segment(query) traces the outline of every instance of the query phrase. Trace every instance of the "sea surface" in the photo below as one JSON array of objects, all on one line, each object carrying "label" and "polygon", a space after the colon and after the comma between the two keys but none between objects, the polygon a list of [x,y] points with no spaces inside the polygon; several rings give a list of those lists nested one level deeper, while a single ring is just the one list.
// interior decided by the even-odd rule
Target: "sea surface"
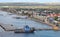
[{"label": "sea surface", "polygon": [[[29,25],[30,27],[41,28],[53,28],[45,24],[39,23],[29,19],[17,19],[13,17],[17,17],[19,15],[13,14],[8,12],[0,11],[0,23],[9,24],[7,25],[11,24],[17,28],[21,28],[25,26],[25,25]],[[60,37],[60,31],[56,31],[50,30],[46,31],[48,30],[39,31],[35,31],[34,33],[21,33],[17,34],[13,32],[5,32],[0,26],[0,37]],[[21,17],[22,17],[22,16],[21,15]]]}]

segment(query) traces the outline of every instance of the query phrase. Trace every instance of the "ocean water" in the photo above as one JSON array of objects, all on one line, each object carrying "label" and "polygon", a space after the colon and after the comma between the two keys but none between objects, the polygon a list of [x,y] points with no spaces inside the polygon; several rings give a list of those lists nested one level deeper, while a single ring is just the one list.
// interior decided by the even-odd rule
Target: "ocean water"
[{"label": "ocean water", "polygon": [[[12,14],[14,15],[9,15],[9,13],[2,11],[0,11],[0,23],[9,24],[7,25],[12,24],[14,26],[18,28],[23,27],[26,25],[29,25],[30,27],[41,28],[53,28],[49,26],[44,24],[33,21],[29,19],[18,19],[12,18],[18,15]],[[60,37],[60,31],[55,31],[49,30],[51,31],[44,31],[46,30],[42,31],[36,31],[33,33],[21,33],[17,34],[13,32],[2,32],[3,30],[4,29],[0,28],[0,37]]]}]

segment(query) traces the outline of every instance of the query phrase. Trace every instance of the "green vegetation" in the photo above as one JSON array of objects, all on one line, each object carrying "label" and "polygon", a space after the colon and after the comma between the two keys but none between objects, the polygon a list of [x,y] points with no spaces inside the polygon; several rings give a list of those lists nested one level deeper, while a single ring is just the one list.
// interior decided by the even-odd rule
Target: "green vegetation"
[{"label": "green vegetation", "polygon": [[54,19],[55,20],[57,21],[58,20],[58,16],[55,16]]}]

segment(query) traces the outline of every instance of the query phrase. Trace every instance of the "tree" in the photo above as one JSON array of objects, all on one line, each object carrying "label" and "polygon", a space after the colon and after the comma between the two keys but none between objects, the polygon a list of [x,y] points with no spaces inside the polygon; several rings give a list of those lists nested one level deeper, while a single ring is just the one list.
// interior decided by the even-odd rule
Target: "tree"
[{"label": "tree", "polygon": [[57,21],[58,20],[58,16],[55,16],[54,19],[55,20]]}]

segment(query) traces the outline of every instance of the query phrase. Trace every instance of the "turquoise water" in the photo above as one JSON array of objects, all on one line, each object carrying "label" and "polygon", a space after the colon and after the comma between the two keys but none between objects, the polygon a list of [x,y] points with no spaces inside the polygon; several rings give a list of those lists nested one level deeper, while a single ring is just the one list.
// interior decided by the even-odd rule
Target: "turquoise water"
[{"label": "turquoise water", "polygon": [[[14,15],[9,15],[9,13],[1,11],[0,12],[0,22],[3,23],[8,24],[12,24],[16,27],[18,28],[23,27],[26,25],[28,25],[32,27],[39,28],[51,28],[51,27],[44,24],[33,21],[29,19],[18,19],[12,18],[18,15],[12,14]],[[16,34],[12,32],[11,33],[9,32],[0,33],[1,35],[0,36],[5,37],[60,37],[60,31],[36,31],[33,33],[27,33],[29,34],[25,33],[22,33]],[[1,32],[1,28],[0,30]]]}]

